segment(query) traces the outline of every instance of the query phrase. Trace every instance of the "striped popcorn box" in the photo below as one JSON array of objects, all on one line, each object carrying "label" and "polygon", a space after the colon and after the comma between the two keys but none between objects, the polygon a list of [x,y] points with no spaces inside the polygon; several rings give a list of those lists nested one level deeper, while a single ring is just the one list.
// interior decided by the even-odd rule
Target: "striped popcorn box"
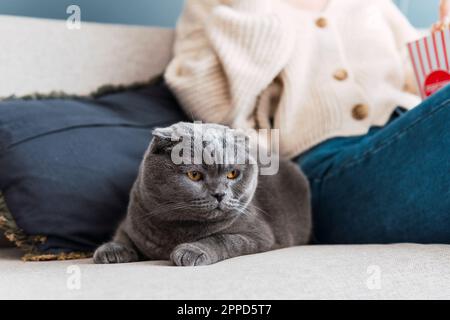
[{"label": "striped popcorn box", "polygon": [[419,89],[421,95],[423,99],[427,98],[446,85],[450,83],[450,30],[445,30],[443,31],[436,32],[429,36],[408,44],[409,51],[412,61]]}]

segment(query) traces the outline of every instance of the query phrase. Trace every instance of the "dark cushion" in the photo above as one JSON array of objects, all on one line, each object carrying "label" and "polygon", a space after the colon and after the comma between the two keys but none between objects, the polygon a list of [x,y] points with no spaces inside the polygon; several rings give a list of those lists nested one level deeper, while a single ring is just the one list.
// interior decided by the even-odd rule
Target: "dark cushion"
[{"label": "dark cushion", "polygon": [[151,129],[158,126],[166,126],[186,119],[173,96],[161,80],[154,84],[131,90],[107,94],[96,98],[21,100],[17,99],[0,102],[0,190],[4,197],[7,206],[18,227],[29,236],[46,236],[47,240],[37,248],[43,253],[78,252],[89,252],[112,236],[116,227],[126,212],[129,192],[136,177],[140,162],[151,138]]}]

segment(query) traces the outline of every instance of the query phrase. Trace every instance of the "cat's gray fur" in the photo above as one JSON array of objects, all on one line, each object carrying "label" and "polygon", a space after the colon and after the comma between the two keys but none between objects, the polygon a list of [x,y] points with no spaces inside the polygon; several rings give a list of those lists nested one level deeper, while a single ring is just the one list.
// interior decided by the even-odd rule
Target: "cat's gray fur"
[{"label": "cat's gray fur", "polygon": [[[94,254],[94,263],[123,263],[144,260],[172,260],[174,264],[181,266],[195,266],[212,264],[222,260],[242,255],[257,253],[290,246],[307,244],[311,234],[311,219],[310,196],[308,181],[295,164],[288,160],[280,159],[280,166],[278,174],[270,176],[258,175],[258,164],[234,165],[174,165],[169,154],[175,143],[170,139],[175,131],[192,131],[193,125],[188,123],[179,123],[167,128],[154,130],[153,139],[143,159],[137,179],[131,191],[127,216],[119,227],[113,241],[100,246]],[[222,146],[234,137],[230,130],[225,131],[223,126],[208,124],[208,131],[213,133],[215,142]],[[201,171],[206,179],[195,183],[186,176],[186,172],[192,170]],[[237,168],[241,173],[237,180],[229,180],[226,176],[228,171]],[[213,194],[223,193],[223,200],[219,201]]]}]

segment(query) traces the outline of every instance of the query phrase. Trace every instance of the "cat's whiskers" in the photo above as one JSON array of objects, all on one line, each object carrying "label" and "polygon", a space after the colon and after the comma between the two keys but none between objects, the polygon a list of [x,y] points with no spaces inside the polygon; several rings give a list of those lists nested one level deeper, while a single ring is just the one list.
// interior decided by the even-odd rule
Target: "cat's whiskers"
[{"label": "cat's whiskers", "polygon": [[253,204],[249,203],[248,206],[256,210],[266,216],[270,216],[269,215],[267,212]]},{"label": "cat's whiskers", "polygon": [[178,203],[168,203],[152,208],[152,215],[166,213],[173,210],[182,209],[180,208],[186,207],[182,204]]},{"label": "cat's whiskers", "polygon": [[[262,209],[251,203],[245,203],[237,199],[230,199],[230,202],[232,202],[234,206],[233,206],[237,211],[237,206],[238,207],[248,212],[248,213],[255,214],[260,213],[266,216],[269,216],[269,214],[265,211]],[[249,209],[253,209],[258,212],[255,212]],[[238,210],[240,212],[243,210]]]},{"label": "cat's whiskers", "polygon": [[227,205],[233,210],[248,217],[254,215],[255,213],[247,208],[247,205],[243,203],[237,199],[232,198],[232,199],[227,200],[227,201],[225,204]]},{"label": "cat's whiskers", "polygon": [[212,202],[204,199],[198,199],[200,200],[195,199],[188,202],[187,204],[192,205],[190,206],[199,208],[208,207],[212,207],[211,203]]},{"label": "cat's whiskers", "polygon": [[235,211],[236,211],[241,214],[245,216],[250,216],[250,212],[248,212],[245,208],[241,208],[237,207],[237,208],[232,209]]}]

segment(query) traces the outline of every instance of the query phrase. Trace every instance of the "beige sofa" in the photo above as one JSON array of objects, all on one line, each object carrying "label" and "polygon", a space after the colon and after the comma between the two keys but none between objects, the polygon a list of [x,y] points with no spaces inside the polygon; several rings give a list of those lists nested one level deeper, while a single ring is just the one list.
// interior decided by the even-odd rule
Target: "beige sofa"
[{"label": "beige sofa", "polygon": [[[19,250],[11,248],[0,248],[0,298],[71,299],[101,299],[105,298],[144,299],[351,299],[450,299],[450,246],[434,245],[394,244],[389,245],[339,246],[309,246],[292,248],[232,259],[208,267],[192,268],[173,267],[167,262],[147,262],[118,265],[94,265],[91,260],[43,262],[21,262]],[[0,97],[57,91],[78,94],[87,94],[105,84],[127,84],[144,81],[161,72],[169,60],[174,33],[167,29],[132,27],[83,23],[81,30],[68,30],[64,22],[0,16]]]}]

